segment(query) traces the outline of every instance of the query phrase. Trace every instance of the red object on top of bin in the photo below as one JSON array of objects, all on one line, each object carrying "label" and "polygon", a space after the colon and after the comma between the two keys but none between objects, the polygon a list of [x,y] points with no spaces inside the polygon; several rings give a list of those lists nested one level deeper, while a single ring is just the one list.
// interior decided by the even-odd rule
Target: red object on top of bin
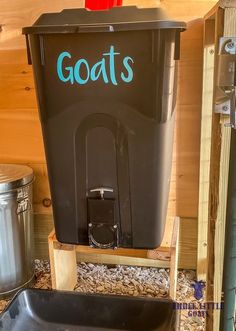
[{"label": "red object on top of bin", "polygon": [[121,6],[123,0],[86,0],[85,2],[85,6],[87,9],[94,10],[102,10],[111,8],[115,6]]}]

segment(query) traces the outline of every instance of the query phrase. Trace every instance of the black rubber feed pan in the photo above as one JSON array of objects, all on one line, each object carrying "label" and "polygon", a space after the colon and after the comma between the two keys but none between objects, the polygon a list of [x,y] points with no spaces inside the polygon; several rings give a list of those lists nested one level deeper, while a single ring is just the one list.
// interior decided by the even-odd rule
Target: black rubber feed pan
[{"label": "black rubber feed pan", "polygon": [[18,293],[10,304],[0,316],[0,330],[9,331],[89,331],[118,330],[167,331],[176,329],[177,312],[173,308],[173,301],[165,299],[156,299],[119,296],[101,295],[91,295],[85,294],[54,291],[26,289]]}]

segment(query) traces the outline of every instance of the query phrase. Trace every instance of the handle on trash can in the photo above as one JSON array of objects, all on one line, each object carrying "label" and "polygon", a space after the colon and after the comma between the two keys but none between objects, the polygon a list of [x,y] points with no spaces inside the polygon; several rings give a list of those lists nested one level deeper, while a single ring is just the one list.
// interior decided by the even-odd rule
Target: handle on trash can
[{"label": "handle on trash can", "polygon": [[114,29],[112,25],[90,25],[92,26],[87,25],[85,26],[81,26],[78,28],[78,32],[81,33],[88,33],[92,32],[90,33],[103,32],[114,32]]},{"label": "handle on trash can", "polygon": [[32,65],[32,61],[30,49],[30,46],[28,34],[25,35],[26,41],[27,56],[28,64],[31,65]]},{"label": "handle on trash can", "polygon": [[181,30],[177,29],[179,30],[176,30],[175,37],[175,49],[174,58],[175,60],[179,60],[180,58],[180,34]]},{"label": "handle on trash can", "polygon": [[104,196],[105,192],[113,192],[115,191],[111,188],[105,187],[97,187],[99,188],[90,189],[90,192],[99,192],[100,194],[101,199],[104,199]]}]

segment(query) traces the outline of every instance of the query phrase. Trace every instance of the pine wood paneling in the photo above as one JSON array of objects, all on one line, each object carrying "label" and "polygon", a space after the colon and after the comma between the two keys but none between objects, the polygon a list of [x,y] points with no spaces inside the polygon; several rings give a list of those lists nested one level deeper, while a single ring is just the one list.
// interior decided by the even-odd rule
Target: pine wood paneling
[{"label": "pine wood paneling", "polygon": [[[0,110],[0,162],[8,162],[12,163],[17,162],[24,163],[40,163],[45,162],[43,143],[42,138],[40,125],[37,112],[34,110],[23,110],[16,109],[11,111],[7,110]],[[12,97],[14,99],[14,93]]]},{"label": "pine wood paneling", "polygon": [[[51,207],[45,207],[42,202],[46,198],[50,198],[43,145],[36,100],[32,69],[27,63],[24,37],[20,34],[22,27],[32,24],[42,12],[56,12],[63,9],[83,6],[83,0],[60,0],[56,1],[36,0],[1,0],[0,22],[2,29],[0,36],[0,142],[0,162],[22,163],[29,164],[34,169],[36,178],[34,185],[34,206],[36,214],[36,219],[41,219],[41,215],[45,215],[43,223],[46,227],[43,233],[40,232],[40,224],[36,225],[36,244],[39,250],[47,243],[46,233],[52,225],[51,218]],[[180,19],[188,21],[188,30],[182,34],[181,51],[181,59],[179,66],[177,112],[173,165],[166,234],[164,240],[167,246],[170,242],[169,233],[172,226],[171,220],[173,216],[197,218],[198,191],[199,148],[202,65],[202,33],[203,21],[196,18],[202,17],[213,5],[215,1],[180,1],[168,0],[161,3],[174,19]],[[124,4],[143,6],[157,6],[160,2],[155,0],[124,0]],[[37,237],[38,230],[41,238]],[[193,249],[193,262],[195,257]]]}]

